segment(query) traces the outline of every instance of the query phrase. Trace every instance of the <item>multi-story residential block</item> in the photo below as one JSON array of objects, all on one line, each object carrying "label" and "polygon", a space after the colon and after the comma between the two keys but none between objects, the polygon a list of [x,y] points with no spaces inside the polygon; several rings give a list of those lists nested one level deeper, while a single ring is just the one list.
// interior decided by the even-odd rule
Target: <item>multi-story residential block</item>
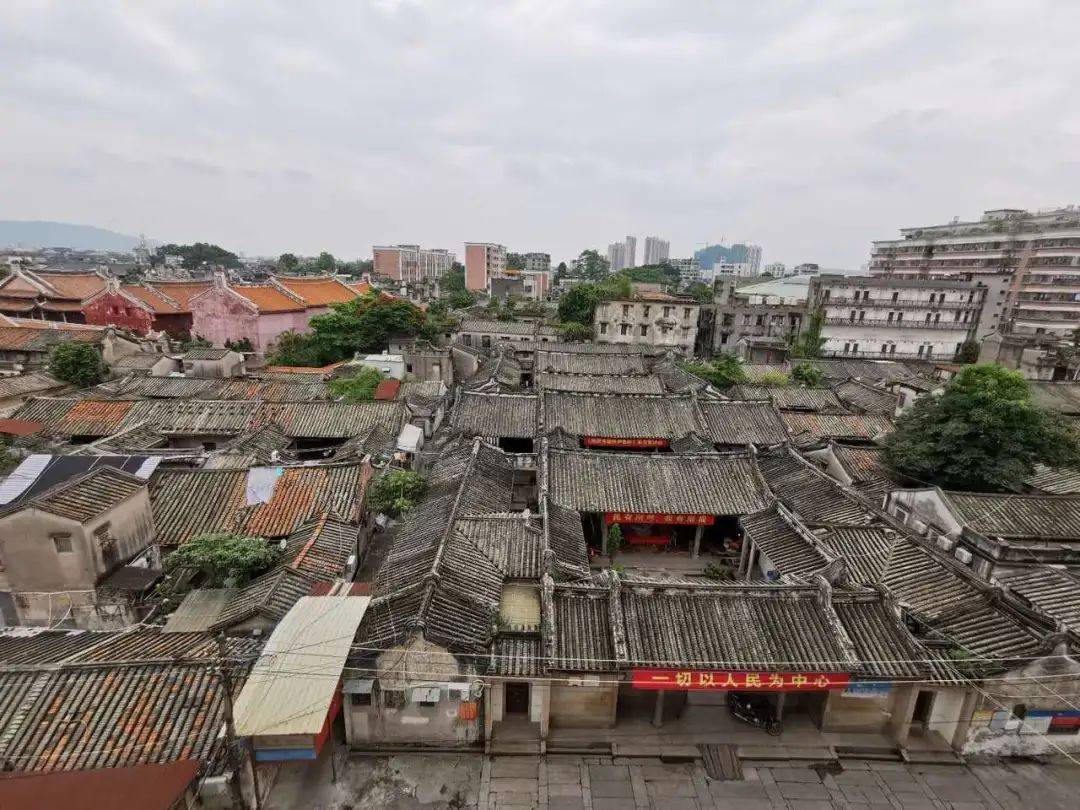
[{"label": "multi-story residential block", "polygon": [[809,284],[804,281],[776,280],[739,285],[740,278],[730,275],[720,275],[714,281],[714,302],[703,307],[699,348],[702,354],[735,353],[745,346],[741,353],[751,362],[769,362],[774,350],[768,350],[769,357],[760,357],[754,347],[758,343],[777,340],[788,345],[799,336],[806,315]]},{"label": "multi-story residential block", "polygon": [[373,251],[373,271],[376,275],[400,282],[421,282],[440,278],[450,270],[456,258],[455,254],[445,249],[423,249],[416,245],[403,244],[392,246],[374,246]]},{"label": "multi-story residential block", "polygon": [[595,338],[597,342],[670,347],[684,354],[691,354],[696,341],[700,306],[694,299],[657,292],[639,292],[629,299],[617,299],[600,303],[595,310],[594,319]]},{"label": "multi-story residential block", "polygon": [[504,245],[493,243],[465,242],[465,276],[466,288],[471,291],[489,291],[491,278],[505,276],[507,251]]},{"label": "multi-story residential block", "polygon": [[763,270],[763,274],[767,274],[777,278],[787,275],[787,269],[785,264],[781,262],[774,262],[766,265]]},{"label": "multi-story residential block", "polygon": [[1018,209],[987,210],[979,221],[954,221],[946,224],[901,229],[901,239],[875,241],[869,269],[871,276],[901,278],[951,278],[977,280],[1004,273],[1009,278],[1001,321],[1003,331],[1034,335],[1070,336],[1080,325],[1080,207],[1071,205],[1064,208],[1035,212]]},{"label": "multi-story residential block", "polygon": [[735,244],[733,248],[743,248],[745,255],[744,262],[750,266],[750,276],[757,276],[761,270],[762,252],[761,246],[754,244]]},{"label": "multi-story residential block", "polygon": [[658,237],[650,236],[645,238],[644,247],[644,254],[643,261],[644,265],[654,265],[669,260],[670,242]]},{"label": "multi-story residential block", "polygon": [[810,279],[808,308],[822,318],[823,355],[875,358],[952,359],[965,341],[974,336],[988,289],[969,281],[941,279],[912,279],[848,276],[825,274]]},{"label": "multi-story residential block", "polygon": [[676,269],[679,274],[679,280],[680,286],[685,287],[703,280],[703,272],[699,262],[696,258],[688,258],[684,259],[669,259],[665,262]]},{"label": "multi-story residential block", "polygon": [[550,272],[551,260],[550,254],[537,252],[530,252],[523,255],[524,263],[524,270],[528,273],[533,273]]}]

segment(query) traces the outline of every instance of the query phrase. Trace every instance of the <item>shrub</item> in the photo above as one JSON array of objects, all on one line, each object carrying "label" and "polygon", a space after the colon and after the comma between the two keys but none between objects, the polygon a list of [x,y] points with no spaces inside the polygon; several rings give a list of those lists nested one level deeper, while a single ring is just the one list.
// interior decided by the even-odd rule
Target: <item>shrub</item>
[{"label": "shrub", "polygon": [[792,380],[800,384],[810,387],[818,386],[822,381],[824,377],[823,372],[816,366],[809,362],[803,362],[798,364],[792,369],[791,376]]},{"label": "shrub", "polygon": [[167,557],[166,566],[169,570],[194,569],[202,571],[207,577],[206,587],[221,587],[227,585],[240,586],[269,567],[276,560],[277,552],[261,538],[246,536],[225,532],[198,534]]},{"label": "shrub", "polygon": [[98,384],[104,379],[104,367],[97,349],[89,343],[71,341],[57,345],[53,350],[50,358],[49,369],[54,376],[63,381],[79,387],[86,387]]},{"label": "shrub", "polygon": [[414,506],[425,490],[426,480],[416,472],[401,470],[388,470],[371,486],[368,497],[370,507],[374,510],[395,517],[402,515]]}]

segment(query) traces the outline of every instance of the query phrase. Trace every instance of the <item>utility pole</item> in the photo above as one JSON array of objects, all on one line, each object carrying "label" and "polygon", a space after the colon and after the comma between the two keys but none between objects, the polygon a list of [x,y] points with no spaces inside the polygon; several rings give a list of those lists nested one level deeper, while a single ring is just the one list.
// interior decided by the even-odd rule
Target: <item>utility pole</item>
[{"label": "utility pole", "polygon": [[[225,714],[227,755],[235,776],[231,781],[234,803],[239,807],[246,807],[239,779],[242,765],[236,751],[237,740],[235,731],[232,692],[232,680],[226,665],[227,651],[225,636],[220,632],[216,638],[218,650],[215,671],[222,689]],[[254,810],[261,810],[261,799],[257,775],[249,748],[245,759],[250,770],[254,800]]]}]

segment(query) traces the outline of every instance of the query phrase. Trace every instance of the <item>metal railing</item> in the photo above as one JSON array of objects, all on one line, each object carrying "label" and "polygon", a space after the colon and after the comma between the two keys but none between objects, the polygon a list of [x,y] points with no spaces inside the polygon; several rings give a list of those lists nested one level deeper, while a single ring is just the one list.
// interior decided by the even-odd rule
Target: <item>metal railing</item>
[{"label": "metal railing", "polygon": [[978,310],[982,304],[976,301],[966,302],[935,302],[902,300],[892,301],[880,299],[859,299],[844,297],[831,297],[822,301],[822,306],[840,306],[870,309],[917,309],[933,311],[938,310]]},{"label": "metal railing", "polygon": [[925,320],[898,320],[889,321],[882,319],[851,320],[847,318],[824,318],[823,323],[827,325],[847,326],[851,327],[870,328],[929,329],[958,331],[960,330],[967,331],[975,326],[975,321],[971,319],[967,322],[946,320],[926,322]]}]

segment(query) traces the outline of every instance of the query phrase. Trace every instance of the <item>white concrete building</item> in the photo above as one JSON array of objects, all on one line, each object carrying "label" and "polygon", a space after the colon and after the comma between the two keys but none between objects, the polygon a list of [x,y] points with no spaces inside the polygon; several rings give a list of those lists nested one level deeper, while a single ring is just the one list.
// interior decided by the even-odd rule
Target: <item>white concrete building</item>
[{"label": "white concrete building", "polygon": [[551,259],[550,254],[537,252],[530,252],[523,255],[525,272],[530,273],[545,273],[550,271],[551,265]]},{"label": "white concrete building", "polygon": [[444,249],[424,249],[416,245],[405,244],[392,246],[373,246],[373,272],[377,275],[406,283],[433,280],[440,278],[451,269],[456,257],[454,253]]},{"label": "white concrete building", "polygon": [[951,360],[964,342],[974,334],[986,294],[986,288],[967,281],[900,279],[830,275],[811,278],[808,298],[809,310],[822,316],[823,355],[830,356],[898,359],[902,358]]},{"label": "white concrete building", "polygon": [[985,276],[1011,274],[1005,300],[1004,330],[1020,334],[1070,336],[1080,325],[1080,206],[1071,205],[1063,208],[1034,212],[1018,209],[987,210],[979,221],[954,221],[946,224],[901,229],[901,239],[875,241],[868,273],[876,277],[978,279]]},{"label": "white concrete building", "polygon": [[658,264],[669,259],[670,242],[659,237],[647,236],[644,242],[644,252],[643,263],[645,266]]},{"label": "white concrete building", "polygon": [[773,262],[765,266],[762,273],[767,273],[776,278],[779,278],[787,275],[787,269],[784,263],[780,262]]},{"label": "white concrete building", "polygon": [[594,331],[596,342],[669,347],[685,355],[692,354],[697,335],[700,305],[692,299],[655,292],[637,292],[633,298],[604,301],[597,306],[594,316]]},{"label": "white concrete building", "polygon": [[762,256],[762,250],[761,246],[754,244],[743,244],[746,255],[745,262],[750,268],[750,275],[755,276],[759,274],[761,268]]}]

